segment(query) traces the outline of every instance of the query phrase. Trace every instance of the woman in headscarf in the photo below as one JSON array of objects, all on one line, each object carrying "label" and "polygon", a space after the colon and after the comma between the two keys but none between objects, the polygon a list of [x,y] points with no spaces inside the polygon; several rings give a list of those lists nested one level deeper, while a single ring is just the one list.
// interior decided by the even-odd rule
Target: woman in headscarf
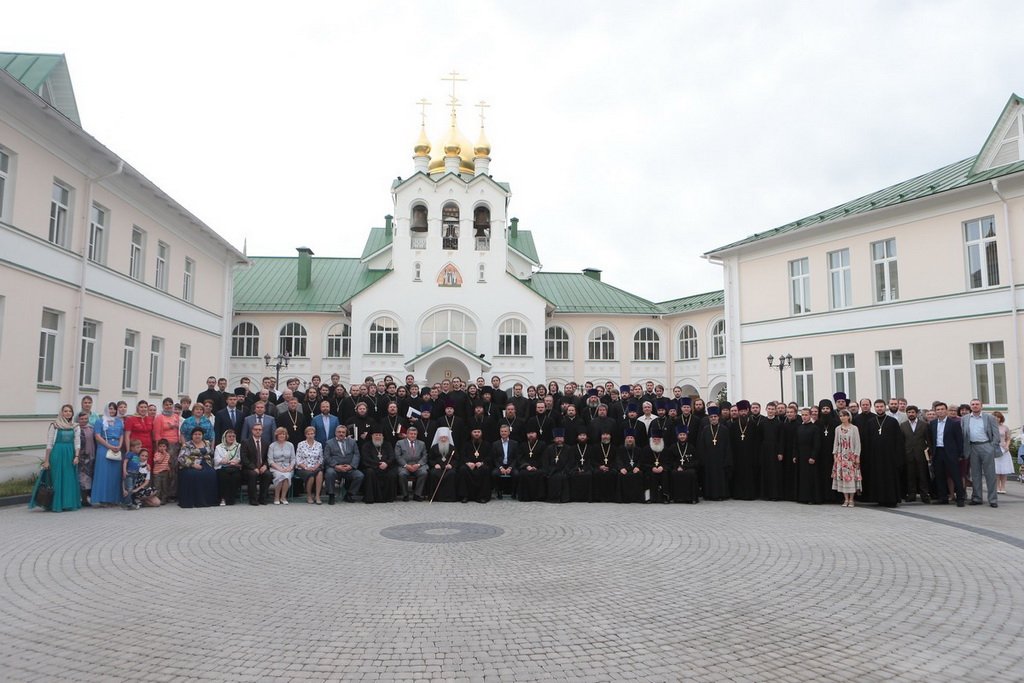
[{"label": "woman in headscarf", "polygon": [[107,505],[116,505],[122,500],[122,463],[121,450],[124,427],[123,421],[118,415],[118,405],[112,402],[107,405],[106,413],[93,424],[97,446],[91,499],[94,504]]},{"label": "woman in headscarf", "polygon": [[53,494],[49,510],[56,512],[79,509],[81,505],[77,473],[80,445],[80,433],[79,426],[73,423],[74,407],[66,403],[48,430],[46,447],[42,467],[44,471],[37,480],[29,502],[29,509],[37,506],[36,497],[45,477],[47,484],[52,487]]}]

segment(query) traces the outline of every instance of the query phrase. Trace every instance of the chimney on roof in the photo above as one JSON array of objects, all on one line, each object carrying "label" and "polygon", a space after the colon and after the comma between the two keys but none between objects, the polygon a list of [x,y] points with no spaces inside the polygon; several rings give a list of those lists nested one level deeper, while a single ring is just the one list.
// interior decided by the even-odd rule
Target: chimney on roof
[{"label": "chimney on roof", "polygon": [[599,269],[587,267],[588,268],[583,268],[582,273],[586,276],[591,278],[597,281],[601,281],[601,270]]},{"label": "chimney on roof", "polygon": [[313,252],[309,247],[300,247],[296,249],[298,253],[297,266],[297,286],[298,290],[304,290],[309,288],[311,283],[311,264]]},{"label": "chimney on roof", "polygon": [[393,215],[385,215],[385,233],[386,237],[391,238],[393,234]]},{"label": "chimney on roof", "polygon": [[512,217],[510,220],[510,238],[516,238],[518,233],[518,223],[519,219],[516,217]]}]

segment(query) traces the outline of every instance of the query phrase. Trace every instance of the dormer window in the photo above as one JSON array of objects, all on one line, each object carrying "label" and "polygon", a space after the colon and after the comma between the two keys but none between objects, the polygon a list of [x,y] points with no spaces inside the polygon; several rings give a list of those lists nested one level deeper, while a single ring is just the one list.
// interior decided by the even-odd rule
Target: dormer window
[{"label": "dormer window", "polygon": [[446,204],[442,209],[442,235],[443,249],[448,250],[457,250],[459,237],[459,209],[457,205],[453,204]]},{"label": "dormer window", "polygon": [[477,252],[489,250],[490,226],[490,213],[488,208],[484,206],[480,206],[475,209],[473,226]]}]

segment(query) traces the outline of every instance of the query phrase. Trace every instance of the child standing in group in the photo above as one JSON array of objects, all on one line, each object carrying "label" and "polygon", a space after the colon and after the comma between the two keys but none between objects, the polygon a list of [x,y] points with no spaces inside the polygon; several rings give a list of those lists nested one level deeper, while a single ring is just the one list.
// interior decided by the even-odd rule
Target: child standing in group
[{"label": "child standing in group", "polygon": [[160,506],[160,500],[155,494],[155,489],[152,487],[148,463],[150,453],[142,447],[141,440],[130,440],[130,452],[123,458],[123,490],[125,496],[123,506],[127,509],[140,509],[143,505],[150,506]]},{"label": "child standing in group", "polygon": [[153,462],[152,472],[153,484],[156,492],[156,496],[161,503],[167,501],[169,495],[171,480],[170,465],[171,457],[169,451],[169,442],[165,439],[160,439],[157,444],[157,448],[152,458]]}]

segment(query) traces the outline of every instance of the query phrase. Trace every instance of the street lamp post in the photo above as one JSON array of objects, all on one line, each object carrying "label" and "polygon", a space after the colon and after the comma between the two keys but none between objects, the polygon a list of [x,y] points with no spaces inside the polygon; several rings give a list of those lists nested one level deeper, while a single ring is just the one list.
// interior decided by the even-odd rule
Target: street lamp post
[{"label": "street lamp post", "polygon": [[268,352],[264,357],[266,368],[274,368],[276,373],[275,380],[275,387],[280,387],[280,371],[282,367],[287,368],[291,354],[286,351],[278,354],[274,359]]},{"label": "street lamp post", "polygon": [[769,368],[778,370],[780,381],[780,400],[784,401],[784,389],[783,372],[786,367],[791,367],[793,358],[791,354],[782,354],[776,359],[773,355],[769,354],[767,358]]}]

